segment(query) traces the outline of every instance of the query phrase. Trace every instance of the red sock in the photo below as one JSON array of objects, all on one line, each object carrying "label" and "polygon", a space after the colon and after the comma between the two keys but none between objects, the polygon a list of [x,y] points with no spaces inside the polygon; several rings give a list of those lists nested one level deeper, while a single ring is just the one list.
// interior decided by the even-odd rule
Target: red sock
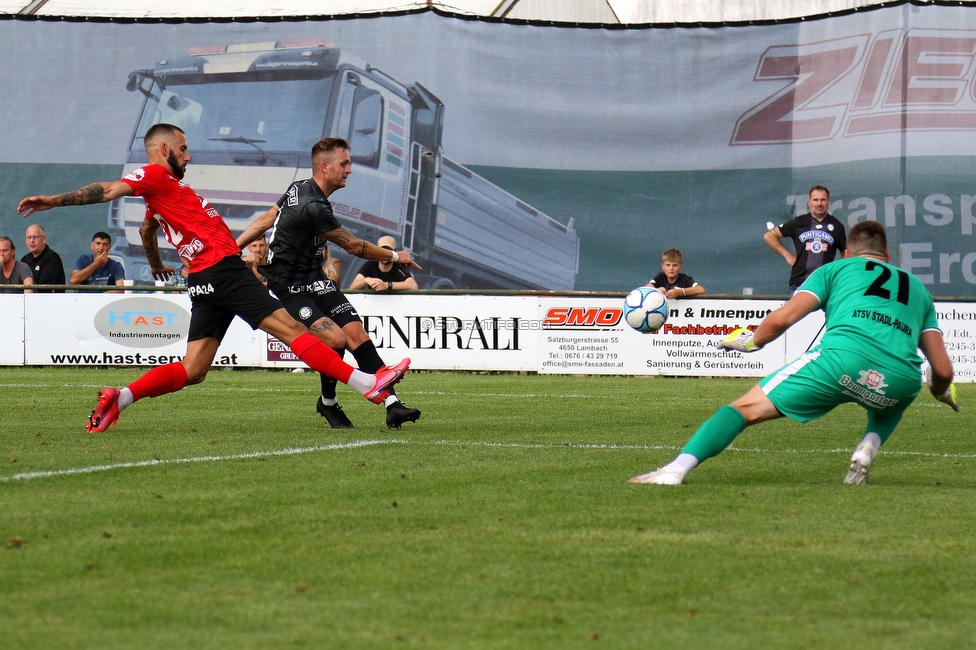
[{"label": "red sock", "polygon": [[187,385],[187,374],[184,366],[180,362],[175,362],[152,369],[127,387],[133,394],[134,401],[147,397],[157,397],[169,393],[178,391]]},{"label": "red sock", "polygon": [[310,333],[306,332],[295,339],[290,346],[293,352],[307,365],[313,370],[343,382],[347,383],[353,371],[353,367],[345,363],[336,352]]}]

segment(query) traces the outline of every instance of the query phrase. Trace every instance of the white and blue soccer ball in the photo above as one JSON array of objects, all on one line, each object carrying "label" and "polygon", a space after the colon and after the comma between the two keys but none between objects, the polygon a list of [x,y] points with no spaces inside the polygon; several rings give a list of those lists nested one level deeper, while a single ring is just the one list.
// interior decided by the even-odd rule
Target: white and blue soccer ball
[{"label": "white and blue soccer ball", "polygon": [[665,323],[668,316],[668,309],[667,298],[663,293],[652,287],[638,287],[629,293],[624,302],[624,318],[629,325],[640,332],[648,333],[658,331]]}]

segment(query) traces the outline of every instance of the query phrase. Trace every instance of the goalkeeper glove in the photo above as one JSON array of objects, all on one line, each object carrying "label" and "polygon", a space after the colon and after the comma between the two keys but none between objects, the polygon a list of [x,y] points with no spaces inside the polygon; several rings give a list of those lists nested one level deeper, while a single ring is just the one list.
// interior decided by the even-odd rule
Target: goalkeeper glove
[{"label": "goalkeeper glove", "polygon": [[757,346],[753,341],[753,332],[742,328],[738,328],[732,332],[723,340],[717,342],[717,348],[735,350],[743,352],[753,352],[761,349],[761,346]]},{"label": "goalkeeper glove", "polygon": [[956,388],[954,384],[950,384],[948,388],[941,394],[936,394],[932,389],[932,370],[930,366],[927,366],[925,372],[925,378],[930,390],[935,398],[939,401],[948,404],[954,411],[959,412],[960,410],[956,397]]},{"label": "goalkeeper glove", "polygon": [[960,408],[956,400],[956,388],[954,384],[950,384],[950,385],[943,394],[934,396],[939,401],[948,404],[954,411],[959,412]]}]

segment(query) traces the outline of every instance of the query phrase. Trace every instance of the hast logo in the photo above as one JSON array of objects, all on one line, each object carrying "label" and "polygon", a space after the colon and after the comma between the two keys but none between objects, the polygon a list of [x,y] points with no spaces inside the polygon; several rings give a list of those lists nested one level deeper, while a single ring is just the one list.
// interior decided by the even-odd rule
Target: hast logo
[{"label": "hast logo", "polygon": [[189,326],[189,313],[178,305],[165,300],[144,297],[122,299],[108,304],[97,312],[94,319],[95,329],[105,338],[120,345],[137,348],[150,348],[166,346],[184,339]]}]

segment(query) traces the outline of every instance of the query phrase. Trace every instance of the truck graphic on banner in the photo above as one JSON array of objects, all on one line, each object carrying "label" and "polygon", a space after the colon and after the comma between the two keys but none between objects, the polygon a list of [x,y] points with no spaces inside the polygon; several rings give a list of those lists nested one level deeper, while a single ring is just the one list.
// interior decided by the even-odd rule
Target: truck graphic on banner
[{"label": "truck graphic on banner", "polygon": [[[325,40],[287,41],[191,48],[185,55],[159,61],[154,68],[131,72],[126,88],[146,98],[129,146],[124,174],[148,163],[142,139],[149,127],[160,122],[175,124],[186,133],[192,159],[184,180],[216,208],[236,236],[255,218],[267,210],[293,181],[311,176],[310,146],[324,136],[343,137],[350,142],[354,173],[347,188],[331,197],[337,218],[354,234],[373,243],[382,235],[394,235],[402,249],[410,250],[425,270],[416,277],[421,288],[573,290],[579,265],[579,237],[572,218],[566,225],[538,211],[442,154],[444,104],[419,83],[404,84]],[[146,214],[142,198],[124,197],[110,205],[109,225],[125,231],[112,252],[126,264],[128,276],[139,282],[152,282],[138,230]],[[348,279],[355,275],[362,261],[335,250]],[[159,244],[165,263],[178,267],[181,263],[172,246],[161,237]]]}]

